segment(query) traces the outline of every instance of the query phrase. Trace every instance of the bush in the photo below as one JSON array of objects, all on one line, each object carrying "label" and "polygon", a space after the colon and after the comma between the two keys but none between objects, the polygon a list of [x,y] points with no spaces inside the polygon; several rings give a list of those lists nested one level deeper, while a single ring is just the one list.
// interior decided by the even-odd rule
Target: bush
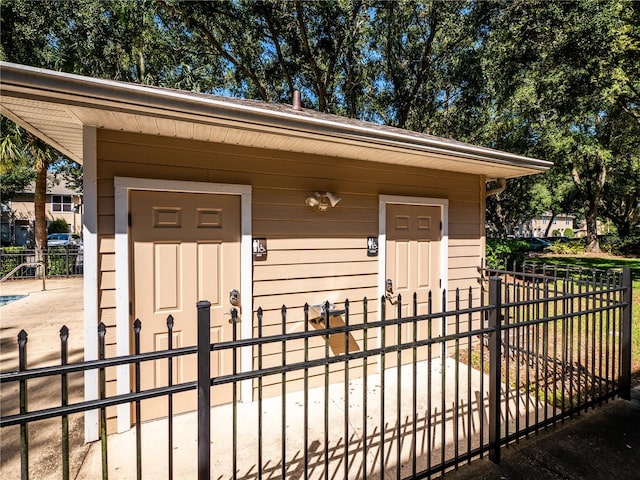
[{"label": "bush", "polygon": [[504,270],[508,268],[512,268],[514,261],[517,267],[521,265],[529,249],[529,244],[525,241],[513,239],[487,239],[486,244],[486,268]]},{"label": "bush", "polygon": [[585,252],[585,244],[581,241],[577,241],[565,242],[557,241],[552,243],[552,245],[548,247],[547,251],[554,254],[572,255],[576,255],[581,254]]},{"label": "bush", "polygon": [[50,276],[69,275],[74,273],[77,255],[78,255],[77,248],[64,246],[56,246],[48,248],[47,263],[47,275]]},{"label": "bush", "polygon": [[24,247],[20,246],[20,247],[13,246],[2,248],[2,260],[0,266],[0,279],[6,275],[19,265],[25,262],[25,254],[28,250]]},{"label": "bush", "polygon": [[64,219],[56,219],[49,223],[47,230],[47,234],[56,233],[69,233],[69,226]]},{"label": "bush", "polygon": [[621,256],[628,255],[640,255],[640,236],[633,236],[621,237],[608,235],[600,238],[599,241],[601,250],[613,255],[617,255]]},{"label": "bush", "polygon": [[574,230],[570,228],[566,228],[564,231],[563,237],[564,236],[570,238],[574,238],[575,236]]}]

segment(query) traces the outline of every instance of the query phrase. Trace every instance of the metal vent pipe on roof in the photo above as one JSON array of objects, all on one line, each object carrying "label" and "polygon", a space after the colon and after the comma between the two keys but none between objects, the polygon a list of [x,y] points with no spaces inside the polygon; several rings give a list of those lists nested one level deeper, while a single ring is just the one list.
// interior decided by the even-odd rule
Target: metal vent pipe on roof
[{"label": "metal vent pipe on roof", "polygon": [[293,93],[293,110],[300,111],[302,111],[301,95],[299,90],[295,90]]}]

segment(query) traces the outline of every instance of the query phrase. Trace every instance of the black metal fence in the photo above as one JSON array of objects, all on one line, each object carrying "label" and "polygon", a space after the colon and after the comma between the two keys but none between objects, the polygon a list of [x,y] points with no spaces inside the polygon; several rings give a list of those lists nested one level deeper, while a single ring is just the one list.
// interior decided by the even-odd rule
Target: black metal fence
[{"label": "black metal fence", "polygon": [[[431,296],[423,307],[415,296],[407,303],[400,297],[392,307],[384,297],[378,302],[360,301],[322,307],[319,314],[305,305],[298,328],[293,328],[299,309],[255,310],[253,320],[254,338],[237,339],[237,327],[231,340],[210,344],[210,303],[197,303],[198,346],[173,348],[170,340],[167,351],[139,352],[143,324],[136,320],[133,333],[135,354],[105,359],[105,325],[99,327],[99,360],[67,364],[66,359],[66,329],[61,330],[62,361],[60,366],[26,369],[26,332],[19,333],[18,370],[0,373],[0,384],[17,384],[19,412],[1,412],[0,428],[19,427],[22,478],[29,478],[29,424],[48,418],[62,418],[61,478],[69,478],[69,435],[66,420],[71,414],[100,409],[102,478],[109,476],[107,408],[122,403],[132,404],[138,419],[147,399],[164,398],[167,406],[166,457],[153,451],[153,468],[160,466],[169,478],[336,478],[429,478],[485,454],[499,462],[501,446],[619,395],[630,397],[631,273],[528,268],[520,273],[481,269],[480,287],[442,296],[443,311],[433,312]],[[181,418],[173,415],[174,399],[180,392],[197,390],[197,423],[187,435],[191,444],[197,437],[197,469],[177,453]],[[60,378],[62,383],[60,407],[30,411],[27,399],[27,381],[44,377]],[[100,399],[68,404],[65,382],[71,373],[98,369]],[[133,393],[106,396],[106,369],[120,365],[131,365],[135,378]],[[145,447],[152,440],[144,435],[145,424],[135,430],[135,444],[128,451],[118,448],[118,456],[132,454],[136,472],[119,472],[118,476],[148,478]],[[140,391],[140,367],[145,361],[166,365],[167,377],[164,385]],[[193,380],[174,384],[174,370],[180,357],[197,355],[198,373]],[[231,360],[227,371],[211,377],[211,357],[218,358],[229,351]],[[238,357],[242,349],[251,351],[252,363],[240,371]],[[212,407],[218,398],[231,388],[230,404]],[[167,317],[167,338],[173,339],[174,318]],[[250,398],[239,399],[240,390],[251,392]],[[238,312],[233,309],[231,320],[237,326]]]},{"label": "black metal fence", "polygon": [[[42,265],[44,265],[46,277],[75,276],[83,274],[83,247],[76,245],[68,245],[66,246],[55,246],[45,249]],[[35,250],[17,247],[0,248],[0,278],[7,277],[13,279],[35,278],[42,274],[38,264]]]}]

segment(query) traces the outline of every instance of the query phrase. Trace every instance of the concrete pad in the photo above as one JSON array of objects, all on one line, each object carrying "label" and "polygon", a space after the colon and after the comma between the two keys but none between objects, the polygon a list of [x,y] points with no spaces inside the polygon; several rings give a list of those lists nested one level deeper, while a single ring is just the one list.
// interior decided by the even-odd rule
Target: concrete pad
[{"label": "concrete pad", "polygon": [[[31,368],[60,364],[60,329],[64,324],[69,328],[68,353],[69,362],[83,360],[84,340],[83,309],[83,279],[79,277],[46,279],[46,290],[42,291],[42,280],[11,280],[0,283],[0,295],[25,295],[25,297],[0,307],[0,370],[4,372],[18,369],[18,354],[17,335],[22,328],[27,332],[27,366]],[[29,460],[31,478],[61,478],[61,418],[33,423],[28,427],[30,451]],[[20,478],[19,426],[0,429],[0,478]],[[36,379],[28,382],[28,404],[30,410],[44,408],[53,405],[60,405],[61,398],[60,379]],[[79,414],[69,418],[71,452],[70,456],[71,472],[77,472],[89,447],[83,440],[83,415]],[[16,383],[0,385],[0,407],[3,416],[19,412],[19,389]],[[77,402],[83,399],[83,374],[70,374],[68,378],[69,384],[69,402]]]},{"label": "concrete pad", "polygon": [[[239,479],[256,479],[260,464],[264,478],[321,479],[325,474],[325,465],[328,460],[329,478],[362,479],[365,468],[369,477],[395,479],[399,468],[402,479],[412,475],[414,456],[417,472],[452,458],[456,452],[461,453],[479,446],[481,429],[486,442],[488,438],[488,423],[486,411],[488,379],[484,376],[484,394],[479,389],[480,373],[447,358],[443,368],[439,359],[433,359],[430,374],[427,362],[418,363],[417,369],[415,429],[413,419],[413,369],[411,365],[402,367],[398,378],[398,370],[393,368],[386,371],[383,397],[381,375],[369,374],[365,392],[363,378],[356,378],[347,382],[330,383],[325,403],[324,387],[309,389],[309,403],[306,410],[303,391],[287,393],[285,398],[275,396],[262,401],[262,445],[258,436],[260,422],[258,402],[238,404],[235,460],[233,445],[233,408],[230,404],[211,409],[211,479],[231,479],[234,465]],[[197,415],[193,412],[174,417],[174,478],[195,478],[197,474]],[[168,460],[168,423],[165,419],[143,423],[142,428],[142,469],[144,478],[167,478]],[[108,466],[110,478],[130,478],[135,476],[135,428],[128,432],[108,437]],[[77,479],[93,479],[100,473],[101,445],[97,442],[92,445]],[[455,377],[456,368],[462,381],[458,387],[458,416],[454,415],[456,394]],[[429,375],[431,379],[432,402],[428,402]],[[305,445],[305,409],[307,413],[307,441]],[[402,383],[398,400],[398,379]],[[470,376],[470,391],[465,390]],[[399,401],[401,415],[396,415]],[[470,392],[473,403],[467,404]],[[305,473],[305,451],[308,465]],[[365,418],[365,396],[367,409]],[[283,417],[285,422],[283,439]]]}]

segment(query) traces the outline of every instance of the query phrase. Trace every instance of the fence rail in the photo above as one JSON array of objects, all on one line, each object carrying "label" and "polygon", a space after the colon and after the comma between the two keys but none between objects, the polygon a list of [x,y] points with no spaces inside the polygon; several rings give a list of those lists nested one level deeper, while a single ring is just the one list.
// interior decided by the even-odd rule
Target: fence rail
[{"label": "fence rail", "polygon": [[[0,429],[19,425],[23,479],[29,476],[29,424],[46,418],[62,418],[62,478],[69,478],[69,414],[100,409],[103,479],[108,477],[107,407],[131,403],[139,419],[146,399],[165,398],[167,410],[167,460],[162,466],[171,478],[189,476],[176,451],[174,399],[181,392],[197,391],[197,426],[190,439],[197,438],[197,478],[350,478],[429,478],[485,454],[499,462],[501,446],[619,395],[630,398],[631,272],[575,272],[569,270],[527,267],[521,272],[480,269],[479,288],[442,294],[443,311],[434,312],[431,294],[423,307],[416,296],[390,306],[386,298],[374,303],[365,299],[334,306],[327,303],[319,316],[306,304],[297,325],[291,309],[254,311],[254,338],[237,339],[236,328],[232,340],[210,344],[211,313],[208,301],[197,304],[198,345],[175,349],[170,339],[167,350],[141,353],[139,347],[145,324],[137,320],[133,325],[134,354],[105,359],[106,327],[99,325],[99,360],[67,364],[66,327],[61,330],[61,366],[26,369],[26,331],[18,334],[18,370],[0,373],[0,384],[17,384],[20,398],[18,412],[1,412]],[[27,381],[58,376],[63,385],[60,407],[29,411]],[[91,370],[99,372],[99,399],[69,404],[66,383],[68,374]],[[121,365],[131,366],[135,379],[132,393],[106,396],[106,370]],[[141,366],[146,362],[166,365],[167,379],[155,388],[140,390]],[[180,357],[197,356],[198,375],[177,384],[173,379]],[[135,432],[136,471],[129,475],[143,478],[144,425]],[[231,352],[230,369],[213,375],[211,357]],[[212,400],[231,386],[230,404],[212,407]],[[254,362],[241,368],[238,352],[249,349]],[[239,389],[247,384],[253,397],[239,402]],[[167,338],[173,339],[174,318],[167,317]],[[230,321],[237,326],[238,312],[234,308]]]},{"label": "fence rail", "polygon": [[12,247],[0,248],[0,278],[8,277],[12,279],[38,278],[42,273],[40,265],[44,265],[46,277],[74,276],[83,275],[83,247],[75,245],[49,247],[45,249],[42,261],[38,263],[35,249],[28,249]]}]

